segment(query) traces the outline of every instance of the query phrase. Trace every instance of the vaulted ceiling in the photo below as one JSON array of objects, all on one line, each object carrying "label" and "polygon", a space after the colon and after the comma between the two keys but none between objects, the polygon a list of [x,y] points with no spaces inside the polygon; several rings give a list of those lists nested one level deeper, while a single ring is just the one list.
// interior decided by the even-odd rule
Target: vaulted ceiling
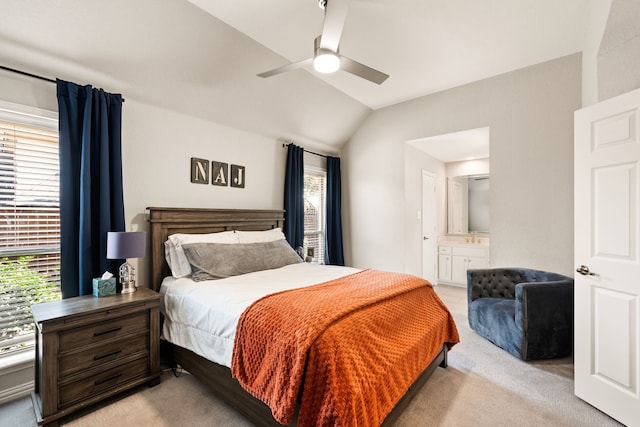
[{"label": "vaulted ceiling", "polygon": [[[589,0],[351,0],[340,46],[341,53],[390,75],[381,87],[344,72],[326,75],[309,70],[317,77],[369,107],[374,109],[578,52],[583,48]],[[324,15],[316,0],[239,0],[231,1],[209,0],[189,0],[194,4],[280,55],[282,59],[266,62],[258,72],[313,56],[313,39],[321,33]],[[328,0],[328,8],[333,2],[344,3],[350,0]],[[288,75],[273,77],[286,80]]]},{"label": "vaulted ceiling", "polygon": [[313,55],[313,39],[322,31],[323,13],[315,0],[56,0],[2,0],[3,24],[0,28],[0,64],[43,75],[91,84],[122,93],[128,98],[279,139],[291,139],[337,151],[375,109],[576,52],[583,48],[588,0],[351,0],[340,47],[342,54],[389,74],[390,78],[379,86],[343,72],[323,76],[311,70],[299,70],[262,80],[257,73]]}]

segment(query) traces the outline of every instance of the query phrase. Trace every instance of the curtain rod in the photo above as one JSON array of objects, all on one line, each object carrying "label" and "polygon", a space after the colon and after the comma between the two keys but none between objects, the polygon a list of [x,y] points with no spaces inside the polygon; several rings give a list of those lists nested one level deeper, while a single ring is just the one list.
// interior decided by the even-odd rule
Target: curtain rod
[{"label": "curtain rod", "polygon": [[[26,76],[53,83],[57,83],[57,81],[53,79],[30,73],[23,71],[0,65],[0,69]],[[123,103],[125,101],[124,97],[123,99]]]},{"label": "curtain rod", "polygon": [[[322,154],[307,150],[303,148],[303,151],[307,153],[322,157],[326,158],[329,156]],[[284,144],[283,142],[283,148],[291,144]]]},{"label": "curtain rod", "polygon": [[34,74],[15,69],[0,65],[0,68],[5,70],[8,71],[23,75],[42,80],[47,81],[52,83],[56,83],[56,80],[55,80],[41,76]]}]

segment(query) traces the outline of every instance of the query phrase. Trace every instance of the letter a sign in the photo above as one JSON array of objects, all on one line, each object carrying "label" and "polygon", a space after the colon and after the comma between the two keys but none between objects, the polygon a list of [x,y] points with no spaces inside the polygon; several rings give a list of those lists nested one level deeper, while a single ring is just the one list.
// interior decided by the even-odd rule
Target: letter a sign
[{"label": "letter a sign", "polygon": [[211,184],[218,186],[228,186],[228,164],[220,162],[213,161],[211,162],[212,168],[212,179]]}]

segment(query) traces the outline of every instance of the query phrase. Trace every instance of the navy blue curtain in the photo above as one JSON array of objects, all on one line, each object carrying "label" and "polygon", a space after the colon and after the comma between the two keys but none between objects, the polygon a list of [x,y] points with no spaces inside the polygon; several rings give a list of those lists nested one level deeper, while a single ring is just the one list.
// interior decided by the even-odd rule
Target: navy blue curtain
[{"label": "navy blue curtain", "polygon": [[107,270],[117,275],[118,261],[107,261],[106,256],[106,236],[108,231],[125,231],[122,179],[121,130],[122,96],[118,94],[110,94],[90,86],[79,86],[73,83],[57,80],[57,91],[59,118],[60,200],[61,242],[61,289],[63,298],[92,294],[92,277],[98,277]]},{"label": "navy blue curtain", "polygon": [[326,237],[325,264],[332,265],[344,265],[343,244],[341,210],[341,183],[340,158],[327,156],[327,177],[326,184],[327,188],[326,201]]},{"label": "navy blue curtain", "polygon": [[287,154],[285,174],[284,199],[285,218],[284,225],[284,233],[290,245],[296,250],[303,246],[304,240],[304,175],[303,148],[290,144],[287,146]]}]

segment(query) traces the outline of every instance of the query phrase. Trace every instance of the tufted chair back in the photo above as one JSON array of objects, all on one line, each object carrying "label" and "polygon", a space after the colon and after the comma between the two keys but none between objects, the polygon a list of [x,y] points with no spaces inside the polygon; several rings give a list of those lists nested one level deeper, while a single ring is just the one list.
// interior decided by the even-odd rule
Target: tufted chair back
[{"label": "tufted chair back", "polygon": [[525,281],[524,280],[519,270],[513,269],[494,269],[488,270],[478,275],[469,275],[471,282],[471,290],[470,300],[472,301],[476,299],[485,297],[498,298],[506,298],[515,299],[515,284]]},{"label": "tufted chair back", "polygon": [[518,283],[527,282],[538,282],[561,281],[566,279],[566,277],[556,273],[544,271],[522,268],[496,268],[492,269],[482,270],[481,274],[475,274],[472,269],[467,272],[469,282],[471,285],[470,289],[469,302],[479,298],[489,297],[492,298],[515,298],[515,288]]}]

